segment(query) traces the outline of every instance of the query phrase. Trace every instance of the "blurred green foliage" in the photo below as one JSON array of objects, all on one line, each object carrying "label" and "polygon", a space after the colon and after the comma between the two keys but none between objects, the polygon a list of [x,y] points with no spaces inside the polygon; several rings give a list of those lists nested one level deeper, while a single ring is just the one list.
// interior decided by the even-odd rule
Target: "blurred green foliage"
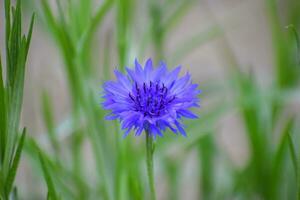
[{"label": "blurred green foliage", "polygon": [[[22,105],[25,70],[25,65],[32,33],[33,29],[34,16],[32,16],[31,22],[27,36],[22,34],[22,19],[21,4],[20,0],[16,1],[16,6],[11,6],[10,0],[4,0],[5,16],[5,32],[6,73],[5,77],[0,57],[0,139],[0,199],[6,200],[7,199],[17,199],[17,189],[13,186],[22,152],[26,131],[25,127],[21,132],[19,129],[19,124]],[[21,137],[18,134],[22,132]]]},{"label": "blurred green foliage", "polygon": [[[41,198],[54,199],[98,199],[111,200],[148,199],[150,194],[147,185],[144,141],[131,136],[122,140],[119,124],[104,120],[105,112],[101,109],[99,92],[99,70],[101,81],[110,80],[112,61],[116,59],[121,71],[132,62],[135,57],[144,58],[147,50],[152,49],[155,62],[163,59],[171,63],[178,63],[198,47],[216,38],[221,38],[224,42],[223,48],[228,62],[224,64],[226,68],[226,84],[213,80],[200,86],[204,93],[201,98],[211,99],[212,105],[200,109],[201,116],[198,120],[187,122],[188,138],[175,137],[169,133],[156,142],[155,167],[163,176],[156,176],[156,182],[159,186],[166,182],[166,191],[162,192],[168,200],[179,200],[183,183],[182,178],[186,160],[191,155],[196,155],[195,180],[199,189],[199,199],[264,199],[269,200],[300,199],[300,190],[299,115],[291,109],[291,103],[299,92],[300,67],[299,58],[299,39],[300,3],[296,0],[289,0],[285,2],[286,15],[281,15],[278,2],[273,0],[264,0],[272,37],[274,60],[274,74],[270,74],[272,81],[265,85],[258,84],[257,77],[251,72],[242,71],[224,36],[224,30],[218,24],[214,24],[208,29],[183,40],[171,53],[165,51],[167,39],[180,23],[183,18],[198,2],[194,0],[150,0],[146,1],[128,0],[103,0],[97,7],[94,0],[74,0],[64,1],[56,0],[53,7],[49,0],[31,1],[43,26],[54,41],[62,59],[69,90],[71,109],[70,114],[64,125],[69,128],[63,135],[59,129],[63,125],[55,122],[54,101],[45,90],[41,96],[42,114],[47,134],[46,141],[41,141],[37,138],[27,136],[25,142],[25,129],[20,137],[19,123],[23,92],[25,66],[33,25],[33,17],[30,26],[28,36],[22,36],[21,25],[22,21],[20,0],[16,2],[16,7],[11,9],[10,0],[5,0],[6,44],[6,76],[0,78],[0,199],[18,199],[13,185],[24,142],[28,160],[36,176],[37,181],[45,180],[47,191]],[[228,113],[235,111],[241,120],[249,148],[249,158],[243,166],[237,166],[218,144],[216,123]],[[96,42],[100,50],[102,61],[94,45],[98,30],[104,27],[103,22],[108,16],[114,19],[113,30],[105,36],[105,41]],[[145,23],[138,23],[139,8],[144,8],[147,17]],[[230,99],[223,99],[225,93],[232,94]],[[90,146],[93,158],[87,158],[88,152]],[[32,199],[37,196],[32,194],[27,199]],[[111,52],[116,51],[117,59]],[[0,73],[4,74],[1,64]],[[96,58],[98,63],[93,63]]]}]

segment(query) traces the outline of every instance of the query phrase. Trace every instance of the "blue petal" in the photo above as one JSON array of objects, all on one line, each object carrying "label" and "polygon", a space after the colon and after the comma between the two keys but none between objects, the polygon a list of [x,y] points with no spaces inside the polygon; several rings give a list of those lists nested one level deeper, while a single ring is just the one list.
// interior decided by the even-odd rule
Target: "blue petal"
[{"label": "blue petal", "polygon": [[130,70],[132,69],[126,67],[126,70],[129,76],[132,80],[133,82],[137,82],[138,84],[142,84],[143,82],[143,78],[144,76],[142,72],[141,75],[138,73],[135,72],[137,71]]},{"label": "blue petal", "polygon": [[187,137],[187,135],[184,129],[180,123],[176,120],[175,119],[175,124],[182,136],[183,135],[185,137]]},{"label": "blue petal", "polygon": [[164,76],[167,71],[166,65],[163,63],[161,63],[161,66],[156,69],[152,72],[151,79],[151,81],[156,82],[157,82],[162,78],[160,77]]},{"label": "blue petal", "polygon": [[130,91],[131,89],[131,84],[129,80],[128,80],[126,76],[125,76],[117,70],[114,70],[114,74],[115,74],[119,82],[125,87],[127,91]]},{"label": "blue petal", "polygon": [[153,70],[153,66],[151,58],[149,58],[146,62],[144,71],[145,75],[145,79],[147,79],[144,81],[148,82],[150,81],[150,77],[151,73]]},{"label": "blue petal", "polygon": [[173,71],[170,71],[172,72],[166,74],[164,78],[163,77],[162,81],[167,87],[171,87],[170,86],[173,82],[174,81],[176,80],[181,69],[181,66],[176,67]]},{"label": "blue petal", "polygon": [[136,131],[135,136],[140,136],[144,128],[142,127],[144,126],[142,126],[138,127],[138,129]]},{"label": "blue petal", "polygon": [[128,128],[123,135],[123,138],[127,137],[131,130],[131,128]]},{"label": "blue petal", "polygon": [[154,125],[151,124],[149,128],[150,130],[151,135],[152,135],[155,139],[157,135],[161,137],[163,137],[163,135],[159,129]]},{"label": "blue petal", "polygon": [[177,130],[171,125],[172,124],[165,120],[159,120],[159,122],[162,126],[166,126],[167,127],[173,132],[176,134],[177,134]]},{"label": "blue petal", "polygon": [[144,73],[142,67],[139,63],[137,59],[135,59],[135,73],[140,77],[144,77]]},{"label": "blue petal", "polygon": [[198,118],[198,116],[191,112],[191,111],[183,109],[181,109],[177,111],[177,113],[185,117],[189,118],[194,119]]}]

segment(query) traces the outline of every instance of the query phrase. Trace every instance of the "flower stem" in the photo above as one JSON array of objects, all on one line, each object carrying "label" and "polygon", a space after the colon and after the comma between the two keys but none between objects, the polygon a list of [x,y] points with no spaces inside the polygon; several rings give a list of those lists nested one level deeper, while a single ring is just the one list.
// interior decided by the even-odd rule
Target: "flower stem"
[{"label": "flower stem", "polygon": [[148,133],[150,132],[146,131],[146,143],[147,161],[147,169],[149,184],[151,196],[150,200],[156,200],[155,189],[154,181],[153,168],[153,160],[154,148],[153,137]]}]

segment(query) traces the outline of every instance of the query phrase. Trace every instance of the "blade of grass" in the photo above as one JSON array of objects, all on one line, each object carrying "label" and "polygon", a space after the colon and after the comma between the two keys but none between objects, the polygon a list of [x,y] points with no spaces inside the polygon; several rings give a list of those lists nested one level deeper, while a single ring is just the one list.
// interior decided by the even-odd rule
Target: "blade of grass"
[{"label": "blade of grass", "polygon": [[274,155],[272,170],[272,181],[271,181],[274,195],[278,195],[278,193],[280,189],[280,180],[282,180],[282,175],[281,171],[283,168],[285,164],[285,163],[286,151],[287,150],[289,141],[288,141],[290,136],[289,134],[294,124],[294,116],[287,121],[287,122],[282,132],[280,142],[278,146]]},{"label": "blade of grass", "polygon": [[25,50],[26,42],[25,35],[22,40],[22,45],[20,50],[20,54],[18,56],[17,62],[17,66],[15,78],[13,84],[10,89],[9,97],[8,99],[10,103],[9,109],[9,119],[8,123],[9,133],[7,145],[8,145],[7,150],[6,158],[12,158],[13,152],[14,152],[17,140],[18,125],[19,125],[21,109],[22,105],[23,95],[24,82],[25,66]]},{"label": "blade of grass", "polygon": [[297,199],[300,200],[300,180],[299,173],[300,173],[298,157],[297,156],[296,149],[291,136],[289,132],[288,137],[288,142],[289,146],[290,154],[292,161],[292,162],[294,169],[296,178],[297,190]]},{"label": "blade of grass", "polygon": [[2,200],[4,197],[3,198],[5,182],[3,172],[4,171],[0,170],[0,200]]},{"label": "blade of grass", "polygon": [[292,140],[292,138],[290,134],[288,134],[288,142],[289,146],[290,154],[292,161],[292,162],[295,172],[296,177],[298,177],[299,176],[298,171],[299,164],[297,160],[297,156],[296,151],[294,144]]},{"label": "blade of grass", "polygon": [[10,193],[12,189],[16,174],[19,164],[23,147],[24,146],[24,142],[26,134],[26,129],[24,128],[15,153],[7,178],[5,182],[5,191],[7,195],[7,197]]},{"label": "blade of grass", "polygon": [[173,62],[173,63],[177,63],[183,58],[198,47],[199,47],[207,42],[208,42],[223,34],[222,30],[217,26],[213,26],[213,27],[190,38],[178,45],[178,47],[176,47],[174,52],[170,55],[170,57]]},{"label": "blade of grass", "polygon": [[215,154],[214,152],[215,146],[213,138],[211,133],[207,135],[205,136],[207,137],[203,137],[201,141],[200,139],[198,145],[198,150],[200,158],[199,160],[200,162],[200,169],[201,169],[200,173],[200,177],[199,181],[201,186],[202,199],[208,199],[206,200],[212,199],[213,192],[214,188],[214,159]]},{"label": "blade of grass", "polygon": [[48,199],[54,200],[58,200],[59,199],[55,188],[55,185],[49,172],[47,164],[45,160],[44,159],[43,155],[40,153],[39,152],[39,157],[42,168],[42,169],[47,186],[48,190]]},{"label": "blade of grass", "polygon": [[[76,199],[77,196],[72,189],[73,182],[76,182],[77,180],[76,174],[72,174],[67,167],[68,166],[63,165],[50,157],[46,153],[41,147],[34,139],[30,137],[26,139],[26,143],[24,147],[24,149],[31,159],[31,163],[33,164],[34,168],[37,172],[41,172],[38,170],[41,169],[41,162],[39,157],[37,157],[37,152],[42,155],[44,160],[47,165],[47,169],[48,169],[50,175],[50,171],[51,173],[53,183],[55,180],[55,188],[61,192],[59,195],[62,195],[64,198],[69,199]],[[83,189],[87,188],[86,183],[83,183],[82,186],[84,185],[86,186],[81,189]],[[45,176],[43,170],[41,176]],[[71,180],[70,182],[66,180]]]},{"label": "blade of grass", "polygon": [[26,44],[26,52],[25,50],[26,54],[25,59],[27,59],[27,57],[29,49],[30,44],[33,31],[33,27],[35,19],[35,14],[33,14],[31,18],[31,20],[29,30],[27,35]]},{"label": "blade of grass", "polygon": [[10,66],[10,61],[9,57],[10,59],[9,43],[10,39],[11,25],[11,16],[10,11],[11,7],[10,4],[10,0],[5,0],[4,6],[5,8],[5,22],[6,28],[5,26],[6,30],[5,37],[6,53],[6,60],[7,66]]},{"label": "blade of grass", "polygon": [[59,143],[56,136],[55,130],[54,119],[52,111],[53,111],[52,104],[52,103],[50,100],[48,95],[44,92],[42,96],[42,102],[43,120],[45,124],[47,131],[47,135],[50,142],[53,150],[54,150],[56,156],[59,156],[60,154],[60,148]]},{"label": "blade of grass", "polygon": [[6,99],[4,84],[2,76],[3,72],[2,70],[1,55],[0,57],[0,165],[1,167],[3,162],[6,146],[6,113],[7,115],[6,108],[5,98]]},{"label": "blade of grass", "polygon": [[162,22],[163,23],[162,27],[164,27],[163,30],[162,35],[166,35],[174,28],[175,28],[178,23],[179,23],[183,16],[185,16],[185,15],[193,5],[193,3],[198,2],[194,0],[188,0],[186,1],[182,1],[181,3],[173,12],[167,19]]},{"label": "blade of grass", "polygon": [[290,55],[294,54],[292,53],[293,49],[291,45],[291,37],[287,37],[282,28],[278,10],[279,12],[278,5],[275,0],[267,0],[266,3],[269,13],[268,12],[271,26],[273,46],[274,52],[274,56],[276,64],[276,69],[275,67],[277,86],[280,88],[287,88],[295,86],[296,81],[299,80],[298,73],[294,73],[298,70],[295,66],[293,59]]},{"label": "blade of grass", "polygon": [[18,61],[21,47],[22,39],[22,25],[21,27],[22,22],[21,9],[21,4],[20,0],[17,0],[17,2],[15,12],[13,9],[13,16],[12,27],[9,44],[10,58],[10,65],[7,70],[9,80],[11,85],[13,85],[15,81],[16,77],[16,73],[18,65]]}]

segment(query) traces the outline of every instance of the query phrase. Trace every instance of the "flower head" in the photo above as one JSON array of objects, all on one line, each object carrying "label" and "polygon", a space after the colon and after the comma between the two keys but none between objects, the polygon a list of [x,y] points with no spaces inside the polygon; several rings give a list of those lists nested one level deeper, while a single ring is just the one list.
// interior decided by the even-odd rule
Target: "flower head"
[{"label": "flower head", "polygon": [[145,130],[154,137],[159,136],[163,136],[162,132],[167,128],[177,134],[179,131],[183,136],[187,136],[182,123],[182,117],[191,118],[196,118],[198,117],[189,110],[189,108],[198,106],[198,95],[201,91],[197,89],[198,84],[193,84],[189,73],[180,78],[178,77],[181,67],[178,67],[169,72],[165,63],[161,62],[157,68],[153,68],[152,60],[148,59],[144,68],[135,60],[135,69],[126,68],[127,75],[122,74],[117,70],[115,70],[116,81],[107,81],[104,85],[104,97],[103,107],[112,112],[105,118],[109,120],[119,119],[122,125],[122,129],[126,130],[124,136],[127,136],[131,130],[135,130],[135,135],[138,136]]}]

